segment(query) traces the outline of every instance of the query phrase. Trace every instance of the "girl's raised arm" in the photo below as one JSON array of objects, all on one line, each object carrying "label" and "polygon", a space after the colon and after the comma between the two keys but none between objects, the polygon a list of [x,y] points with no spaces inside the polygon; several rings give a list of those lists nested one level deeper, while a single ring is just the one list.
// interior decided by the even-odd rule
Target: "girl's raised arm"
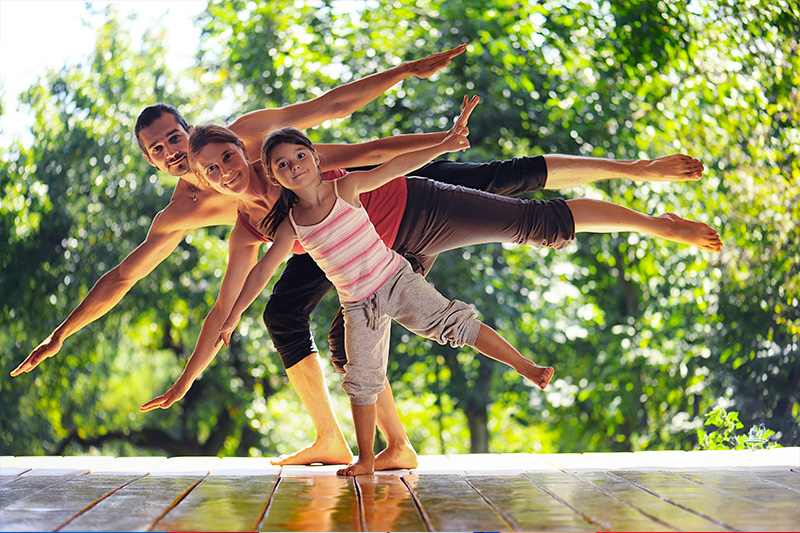
[{"label": "girl's raised arm", "polygon": [[351,172],[344,178],[354,189],[356,195],[368,191],[373,190],[392,180],[424,165],[441,154],[467,149],[470,145],[467,136],[469,132],[467,126],[468,118],[481,99],[475,95],[471,100],[465,97],[461,113],[453,126],[447,133],[443,141],[436,145],[402,154],[371,170]]}]

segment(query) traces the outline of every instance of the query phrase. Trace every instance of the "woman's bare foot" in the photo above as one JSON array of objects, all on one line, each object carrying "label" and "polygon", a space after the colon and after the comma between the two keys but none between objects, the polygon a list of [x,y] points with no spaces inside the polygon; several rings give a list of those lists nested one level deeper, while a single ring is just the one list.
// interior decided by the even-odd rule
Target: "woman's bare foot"
[{"label": "woman's bare foot", "polygon": [[699,248],[718,253],[721,251],[722,245],[718,232],[704,223],[688,220],[672,213],[667,213],[652,218],[665,222],[655,234],[661,237],[672,241],[696,246]]},{"label": "woman's bare foot", "polygon": [[375,457],[367,458],[362,458],[360,457],[345,468],[338,470],[336,475],[345,476],[353,476],[374,474],[375,468]]},{"label": "woman's bare foot", "polygon": [[398,445],[390,445],[376,456],[375,461],[375,471],[402,469],[412,469],[418,467],[418,460],[417,455],[411,444],[406,440]]},{"label": "woman's bare foot", "polygon": [[275,465],[308,465],[316,463],[327,464],[345,464],[349,463],[353,460],[353,456],[346,442],[335,439],[331,440],[327,439],[322,439],[318,437],[315,442],[291,454],[283,455],[276,460],[270,462]]},{"label": "woman's bare foot", "polygon": [[526,359],[524,363],[519,368],[515,368],[519,374],[531,381],[542,389],[545,389],[554,375],[554,367],[544,367],[536,364],[531,361]]},{"label": "woman's bare foot", "polygon": [[698,160],[683,154],[674,154],[651,160],[644,160],[637,162],[642,167],[640,172],[634,181],[696,181],[700,179],[704,170],[703,164]]}]

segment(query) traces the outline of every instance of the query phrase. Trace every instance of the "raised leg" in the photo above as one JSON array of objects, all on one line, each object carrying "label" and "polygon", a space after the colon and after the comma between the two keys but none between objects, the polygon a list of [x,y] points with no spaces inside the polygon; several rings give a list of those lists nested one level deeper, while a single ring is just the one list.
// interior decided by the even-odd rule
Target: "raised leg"
[{"label": "raised leg", "polygon": [[333,412],[331,401],[324,379],[324,375],[319,359],[318,354],[314,353],[292,366],[286,369],[287,375],[291,383],[310,415],[316,431],[317,437],[313,443],[298,451],[291,454],[282,456],[272,463],[279,465],[306,464],[318,463],[329,464],[348,464],[353,457]]},{"label": "raised leg", "polygon": [[561,189],[594,182],[615,179],[629,179],[633,181],[696,181],[701,178],[704,167],[700,161],[684,154],[674,154],[651,160],[620,160],[555,154],[544,156],[547,167],[547,182],[545,188],[552,190]]},{"label": "raised leg", "polygon": [[666,213],[658,216],[646,215],[619,205],[604,201],[588,199],[567,200],[568,206],[572,212],[575,222],[575,233],[585,232],[598,233],[623,232],[627,231],[648,234],[672,241],[691,245],[714,252],[721,252],[722,243],[716,230],[703,223],[688,220],[671,213]]},{"label": "raised leg", "polygon": [[550,367],[542,367],[521,355],[516,349],[494,330],[482,323],[476,341],[473,347],[486,356],[504,363],[513,368],[521,375],[544,390],[554,375],[554,369]]}]

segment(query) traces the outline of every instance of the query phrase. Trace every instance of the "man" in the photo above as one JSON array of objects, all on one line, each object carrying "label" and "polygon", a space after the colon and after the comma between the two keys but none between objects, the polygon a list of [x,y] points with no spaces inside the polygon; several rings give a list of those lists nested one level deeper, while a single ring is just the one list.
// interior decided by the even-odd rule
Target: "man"
[{"label": "man", "polygon": [[[156,105],[146,109],[137,121],[136,134],[147,161],[161,171],[181,177],[170,202],[154,219],[145,241],[112,270],[102,276],[73,313],[12,372],[12,377],[33,370],[41,361],[58,353],[65,339],[113,308],[137,281],[148,274],[173,251],[189,231],[206,226],[235,223],[236,217],[236,202],[203,186],[189,170],[187,141],[191,128],[175,109],[165,105]],[[403,65],[335,89],[314,100],[282,108],[256,111],[239,118],[230,127],[242,140],[249,153],[259,153],[262,137],[279,126],[290,125],[303,129],[315,126],[329,119],[342,117],[361,107],[407,76],[429,77],[465,50],[463,46]],[[594,181],[618,178],[649,180],[675,180],[698,179],[704,169],[699,162],[686,156],[669,156],[652,161],[619,161],[556,155],[546,156],[547,189],[557,189]],[[311,414],[318,437],[312,445],[280,460],[279,464],[348,463],[352,457],[328,401],[320,401],[319,393],[328,394],[316,349],[312,347],[311,353],[295,364],[287,367],[287,375]],[[326,169],[377,164],[412,146],[430,144],[431,135],[410,135],[357,145],[320,145]],[[387,435],[388,451],[376,469],[416,467],[416,458],[392,403],[379,416],[385,417],[381,428]],[[441,180],[442,175],[428,175]]]}]

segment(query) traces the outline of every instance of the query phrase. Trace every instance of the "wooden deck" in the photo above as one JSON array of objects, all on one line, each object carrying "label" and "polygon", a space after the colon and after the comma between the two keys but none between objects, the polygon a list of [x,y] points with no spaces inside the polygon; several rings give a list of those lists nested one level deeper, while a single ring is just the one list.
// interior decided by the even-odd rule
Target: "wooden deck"
[{"label": "wooden deck", "polygon": [[418,469],[349,479],[335,476],[336,467],[274,467],[268,459],[224,458],[0,457],[0,530],[5,531],[600,531],[800,531],[800,447],[756,451],[596,453],[540,455],[516,454],[488,455],[424,456]]}]

